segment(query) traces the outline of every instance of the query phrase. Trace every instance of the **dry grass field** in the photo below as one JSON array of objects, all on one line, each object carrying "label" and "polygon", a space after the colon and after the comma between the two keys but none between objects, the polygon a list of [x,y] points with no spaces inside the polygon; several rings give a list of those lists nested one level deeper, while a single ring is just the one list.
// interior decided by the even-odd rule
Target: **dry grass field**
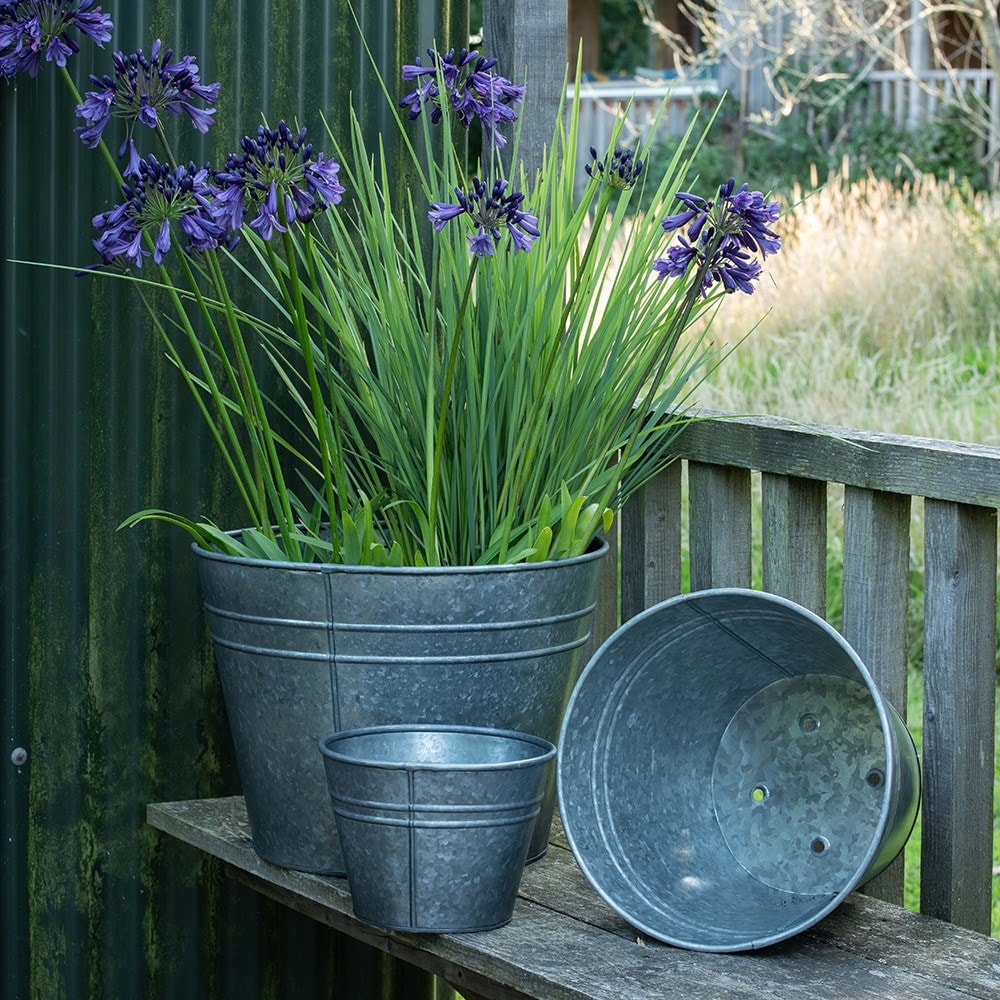
[{"label": "dry grass field", "polygon": [[695,393],[700,404],[713,408],[758,414],[766,413],[815,422],[1000,445],[1000,203],[930,179],[900,189],[877,179],[849,186],[835,179],[809,195],[797,191],[782,224],[784,250],[769,261],[756,295],[727,298],[712,325],[712,337],[722,347],[736,348]]}]

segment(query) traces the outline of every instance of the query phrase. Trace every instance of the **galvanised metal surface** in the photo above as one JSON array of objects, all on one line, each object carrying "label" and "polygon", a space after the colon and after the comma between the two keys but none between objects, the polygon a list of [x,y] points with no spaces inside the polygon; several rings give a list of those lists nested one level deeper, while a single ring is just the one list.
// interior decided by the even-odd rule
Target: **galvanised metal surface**
[{"label": "galvanised metal surface", "polygon": [[636,616],[607,640],[584,670],[567,709],[559,745],[558,785],[561,816],[573,851],[592,885],[616,910],[646,934],[676,945],[706,951],[750,950],[781,941],[809,927],[835,908],[850,891],[882,871],[898,854],[912,830],[920,798],[919,765],[912,740],[898,714],[881,695],[856,653],[832,627],[805,609],[779,597],[749,590],[727,589],[681,595]]},{"label": "galvanised metal surface", "polygon": [[[90,219],[117,199],[100,157],[79,142],[72,102],[51,64],[37,77],[0,85],[0,702],[0,992],[3,1000],[129,1000],[133,998],[384,997],[451,996],[442,986],[231,884],[219,867],[158,837],[142,821],[145,802],[234,793],[239,790],[220,690],[201,613],[195,568],[186,537],[157,526],[117,533],[116,524],[135,510],[156,505],[233,524],[237,508],[184,388],[127,288],[61,271],[11,264],[12,259],[56,262],[73,268],[95,262]],[[182,154],[199,162],[223,154],[266,116],[301,120],[321,149],[324,112],[339,130],[350,93],[364,102],[366,126],[375,131],[380,107],[344,0],[103,0],[117,27],[104,51],[85,44],[66,64],[80,90],[88,89],[87,73],[110,71],[112,49],[149,48],[155,38],[197,58],[203,81],[223,83],[216,125],[204,139],[186,127]],[[467,32],[465,0],[356,1],[366,36],[390,78],[432,41],[460,46]]]},{"label": "galvanised metal surface", "polygon": [[451,933],[490,930],[510,922],[544,788],[557,748],[549,741],[515,732],[465,726],[389,726],[350,730],[328,736],[320,744],[336,821],[345,855],[354,912],[360,918],[381,927],[420,932]]},{"label": "galvanised metal surface", "polygon": [[[277,865],[309,871],[333,873],[344,871],[317,741],[331,731],[407,723],[485,726],[528,733],[555,742],[568,696],[580,671],[606,542],[576,559],[502,567],[380,568],[264,562],[206,552],[196,548],[205,602],[257,854]],[[551,774],[528,857],[544,854],[555,800],[555,781]]]}]

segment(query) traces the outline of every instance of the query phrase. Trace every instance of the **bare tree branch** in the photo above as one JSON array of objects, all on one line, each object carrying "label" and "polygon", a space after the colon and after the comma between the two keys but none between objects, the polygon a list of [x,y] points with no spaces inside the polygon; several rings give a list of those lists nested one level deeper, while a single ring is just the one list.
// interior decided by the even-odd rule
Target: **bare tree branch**
[{"label": "bare tree branch", "polygon": [[[706,64],[735,67],[742,81],[760,81],[758,107],[748,109],[760,121],[771,122],[802,105],[839,105],[853,96],[872,75],[896,74],[906,96],[905,123],[913,125],[928,108],[958,108],[983,143],[986,160],[1000,158],[1000,92],[994,68],[1000,67],[1000,14],[996,0],[721,0],[708,5],[695,0],[678,0],[679,12],[694,25],[702,43],[698,49],[657,21],[651,0],[636,0],[645,22],[670,51],[676,69],[689,71]],[[986,74],[991,78],[987,101]]]}]

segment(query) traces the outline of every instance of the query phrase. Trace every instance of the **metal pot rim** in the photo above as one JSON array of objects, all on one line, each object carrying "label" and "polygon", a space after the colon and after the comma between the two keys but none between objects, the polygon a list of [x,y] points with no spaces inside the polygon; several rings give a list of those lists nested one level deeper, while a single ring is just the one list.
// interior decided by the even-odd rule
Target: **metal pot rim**
[{"label": "metal pot rim", "polygon": [[[205,549],[196,542],[191,543],[192,551],[200,558],[234,565],[256,567],[271,567],[285,570],[318,573],[347,574],[370,573],[393,576],[450,576],[468,574],[481,574],[523,572],[531,572],[592,562],[601,559],[609,549],[609,543],[603,538],[596,538],[582,555],[565,559],[507,564],[425,567],[403,566],[365,566],[322,562],[308,563],[236,556]],[[227,533],[234,535],[240,534],[241,528]]]},{"label": "metal pot rim", "polygon": [[[485,727],[438,724],[405,724],[365,727],[331,733],[319,741],[319,748],[324,757],[344,763],[388,770],[402,770],[444,772],[490,772],[534,767],[551,761],[556,756],[556,745],[540,737],[523,732]],[[540,752],[532,757],[501,761],[459,763],[451,762],[421,762],[368,758],[333,750],[333,744],[353,738],[390,733],[451,733],[500,738],[537,747]]]}]

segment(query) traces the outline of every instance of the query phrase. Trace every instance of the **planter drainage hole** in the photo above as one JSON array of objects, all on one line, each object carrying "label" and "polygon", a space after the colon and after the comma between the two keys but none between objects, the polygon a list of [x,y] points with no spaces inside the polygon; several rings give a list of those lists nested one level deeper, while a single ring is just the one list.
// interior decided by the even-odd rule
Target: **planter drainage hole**
[{"label": "planter drainage hole", "polygon": [[810,849],[813,854],[817,856],[823,855],[829,848],[829,842],[825,837],[817,836],[810,842]]},{"label": "planter drainage hole", "polygon": [[814,714],[808,713],[801,716],[799,722],[799,726],[802,731],[806,733],[810,733],[814,732],[820,728],[820,721]]},{"label": "planter drainage hole", "polygon": [[870,787],[877,788],[881,787],[884,782],[884,773],[880,770],[873,767],[865,776],[865,781]]},{"label": "planter drainage hole", "polygon": [[767,798],[769,793],[767,787],[762,785],[757,785],[752,790],[750,794],[751,798],[754,803],[761,803]]}]

